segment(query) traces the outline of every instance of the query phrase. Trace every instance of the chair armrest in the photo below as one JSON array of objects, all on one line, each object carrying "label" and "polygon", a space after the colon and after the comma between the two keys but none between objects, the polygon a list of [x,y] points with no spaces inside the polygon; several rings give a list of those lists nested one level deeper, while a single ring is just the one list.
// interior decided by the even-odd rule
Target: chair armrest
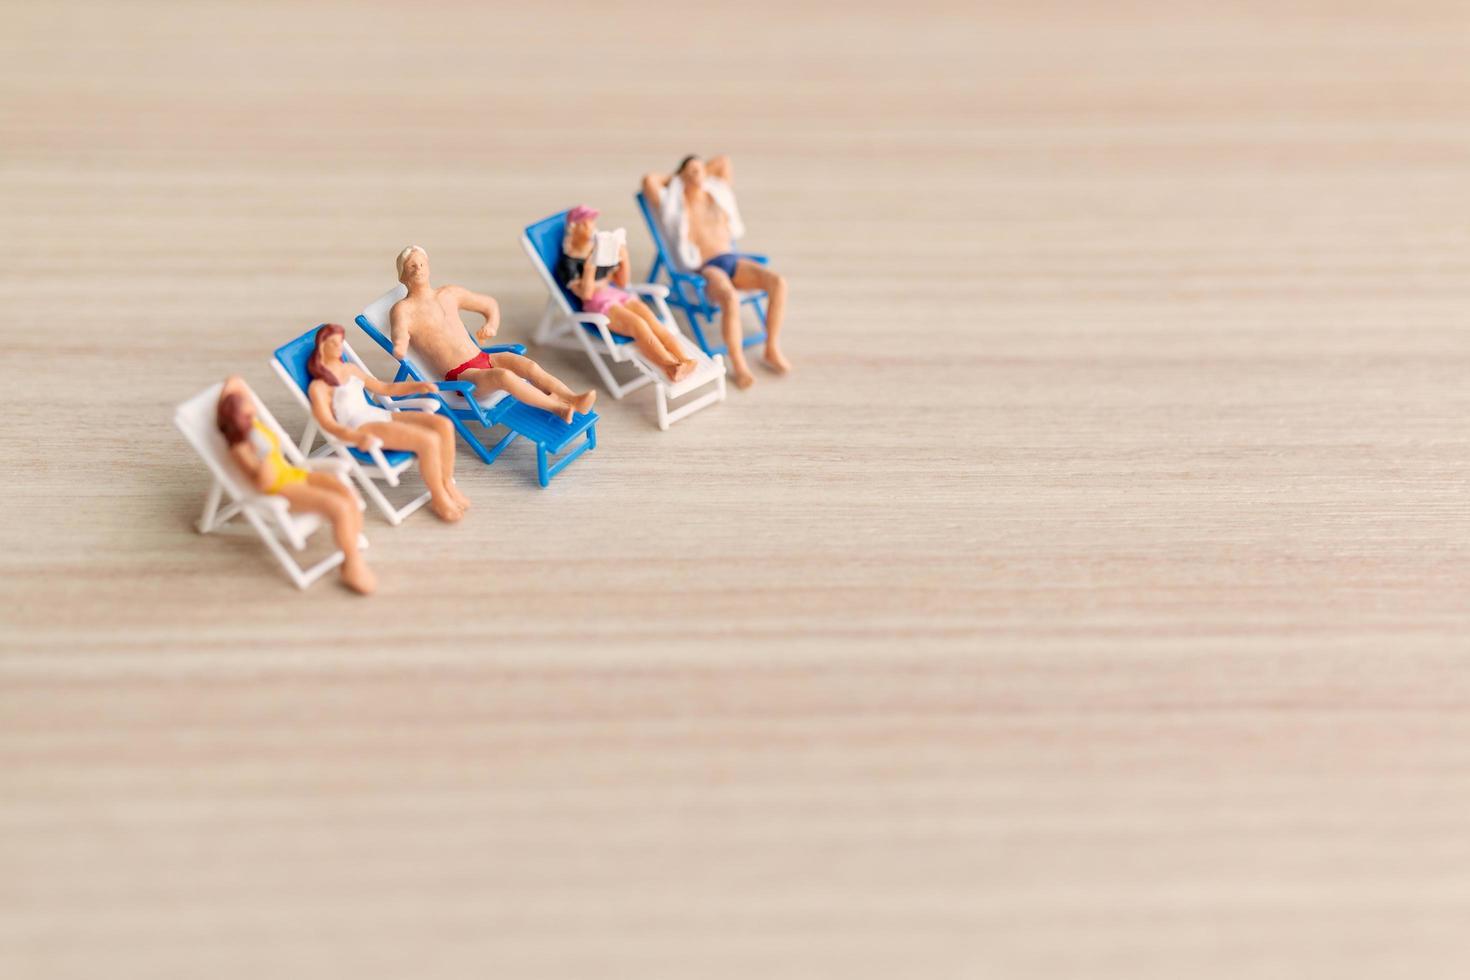
[{"label": "chair armrest", "polygon": [[582,312],[572,314],[572,318],[575,322],[592,327],[596,330],[609,351],[616,354],[617,344],[613,339],[609,327],[610,320],[606,315]]},{"label": "chair armrest", "polygon": [[[482,425],[489,426],[491,423],[483,408],[473,394],[475,386],[473,382],[465,381],[440,381],[435,383],[440,392],[454,392],[462,395],[468,408]],[[443,407],[444,412],[453,420],[454,412],[441,395],[435,396]]]},{"label": "chair armrest", "polygon": [[413,411],[436,412],[442,403],[438,398],[423,396],[406,395],[398,397],[387,405],[388,410],[396,412]]},{"label": "chair armrest", "polygon": [[484,346],[479,349],[488,354],[501,353],[511,353],[519,355],[524,355],[527,348],[522,344],[497,344],[499,345]]},{"label": "chair armrest", "polygon": [[668,287],[658,284],[650,283],[634,284],[629,287],[629,291],[639,294],[655,298],[666,298],[669,292]]}]

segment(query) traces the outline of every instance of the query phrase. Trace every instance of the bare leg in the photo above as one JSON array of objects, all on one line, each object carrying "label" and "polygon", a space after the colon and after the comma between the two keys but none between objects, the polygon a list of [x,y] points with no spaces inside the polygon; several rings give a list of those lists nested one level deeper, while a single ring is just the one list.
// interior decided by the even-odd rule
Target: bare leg
[{"label": "bare leg", "polygon": [[435,434],[418,426],[397,421],[368,423],[362,426],[362,430],[379,438],[386,448],[412,452],[417,456],[419,471],[432,496],[431,507],[437,516],[448,522],[458,521],[463,515],[462,510],[447,489],[444,482],[439,439]]},{"label": "bare leg", "polygon": [[663,370],[670,380],[679,380],[689,372],[685,368],[681,374],[682,360],[673,355],[657,338],[645,320],[625,306],[615,306],[608,309],[609,326],[616,333],[633,338],[640,351]]},{"label": "bare leg", "polygon": [[716,267],[704,267],[699,272],[707,280],[706,292],[710,299],[720,307],[723,337],[728,348],[727,357],[730,362],[736,386],[742,389],[750,388],[754,381],[743,352],[743,333],[741,327],[738,294],[730,278]]},{"label": "bare leg", "polygon": [[676,381],[688,376],[697,366],[697,362],[687,356],[681,343],[647,304],[635,299],[624,306],[638,315],[648,326],[653,335],[676,363],[677,367],[671,378]]},{"label": "bare leg", "polygon": [[[484,396],[497,391],[505,391],[518,400],[556,415],[568,423],[572,421],[574,409],[568,401],[546,393],[526,379],[504,367],[495,367],[488,369],[467,370],[459,375],[460,379],[474,382],[477,395]],[[504,355],[496,355],[496,360],[501,360]]]},{"label": "bare leg", "polygon": [[361,516],[352,492],[334,476],[323,473],[309,473],[306,482],[283,487],[280,492],[294,511],[317,513],[325,517],[332,525],[336,542],[345,557],[340,571],[343,583],[360,594],[370,594],[376,589],[376,578],[365,562],[358,547],[358,538],[361,532]]},{"label": "bare leg", "polygon": [[767,324],[767,340],[763,361],[776,372],[783,374],[791,371],[791,366],[779,348],[779,336],[783,321],[787,287],[785,277],[751,260],[739,259],[733,283],[741,289],[764,289],[768,295]]},{"label": "bare leg", "polygon": [[[579,412],[587,412],[596,400],[596,390],[577,393],[529,358],[520,355],[505,353],[492,356],[496,367],[502,367],[533,385],[541,391],[571,405]],[[512,391],[519,398],[519,394]]]},{"label": "bare leg", "polygon": [[414,411],[396,413],[394,420],[430,432],[439,444],[440,473],[447,493],[462,510],[469,510],[470,502],[460,491],[454,478],[456,452],[454,427],[448,418],[440,414]]}]

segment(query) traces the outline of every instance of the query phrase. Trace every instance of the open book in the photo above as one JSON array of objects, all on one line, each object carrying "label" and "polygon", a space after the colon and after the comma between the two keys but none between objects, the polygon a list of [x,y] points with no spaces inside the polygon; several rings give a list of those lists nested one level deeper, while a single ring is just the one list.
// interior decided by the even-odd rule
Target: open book
[{"label": "open book", "polygon": [[625,228],[619,228],[613,231],[600,231],[596,233],[593,257],[594,263],[597,267],[615,266],[619,263],[621,251],[626,244],[627,233]]}]

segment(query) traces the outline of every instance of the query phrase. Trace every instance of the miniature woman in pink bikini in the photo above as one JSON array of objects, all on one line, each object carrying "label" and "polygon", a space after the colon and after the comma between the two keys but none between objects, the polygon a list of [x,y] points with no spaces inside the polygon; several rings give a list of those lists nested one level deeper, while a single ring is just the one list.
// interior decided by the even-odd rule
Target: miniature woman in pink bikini
[{"label": "miniature woman in pink bikini", "polygon": [[594,257],[598,211],[584,204],[569,210],[556,276],[581,303],[583,311],[605,315],[613,332],[633,339],[640,351],[673,381],[680,381],[695,369],[696,362],[684,356],[682,347],[649,306],[624,289],[630,279],[630,265],[626,246],[621,247],[617,265],[598,266]]}]

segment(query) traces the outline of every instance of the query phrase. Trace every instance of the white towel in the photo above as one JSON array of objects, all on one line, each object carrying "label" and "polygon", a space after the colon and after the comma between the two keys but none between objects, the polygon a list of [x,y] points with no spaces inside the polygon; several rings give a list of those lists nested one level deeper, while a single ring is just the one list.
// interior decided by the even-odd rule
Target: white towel
[{"label": "white towel", "polygon": [[[675,175],[661,196],[660,221],[666,241],[671,243],[674,258],[684,272],[695,272],[702,263],[702,256],[689,238],[688,219],[682,179]],[[732,241],[738,241],[745,233],[733,190],[727,182],[720,178],[706,176],[702,184],[728,217]]]}]

